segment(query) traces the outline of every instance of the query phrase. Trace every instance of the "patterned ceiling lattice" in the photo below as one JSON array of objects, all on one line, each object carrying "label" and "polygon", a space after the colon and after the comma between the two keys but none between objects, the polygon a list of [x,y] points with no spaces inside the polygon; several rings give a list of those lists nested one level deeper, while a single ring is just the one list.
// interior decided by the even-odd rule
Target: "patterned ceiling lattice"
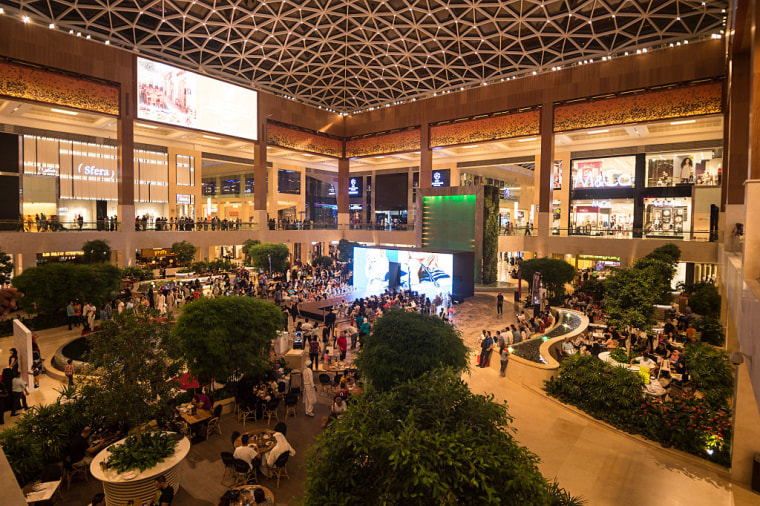
[{"label": "patterned ceiling lattice", "polygon": [[629,51],[719,35],[724,28],[728,1],[650,0],[448,0],[282,0],[0,0],[7,12],[30,16],[32,22],[53,23],[57,29],[77,31],[145,55],[337,112],[353,112],[461,89],[586,61],[619,56]]}]

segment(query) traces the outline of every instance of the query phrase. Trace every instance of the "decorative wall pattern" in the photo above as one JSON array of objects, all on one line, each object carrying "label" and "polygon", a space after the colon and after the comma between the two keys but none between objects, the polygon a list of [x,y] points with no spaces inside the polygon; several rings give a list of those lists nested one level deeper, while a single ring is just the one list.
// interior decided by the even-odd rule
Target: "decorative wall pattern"
[{"label": "decorative wall pattern", "polygon": [[540,110],[527,111],[465,121],[461,121],[439,125],[430,126],[430,148],[436,147],[487,141],[539,134],[540,128]]},{"label": "decorative wall pattern", "polygon": [[722,84],[718,82],[699,85],[647,92],[565,105],[556,106],[554,113],[554,131],[557,132],[638,122],[652,121],[719,113],[722,112]]},{"label": "decorative wall pattern", "polygon": [[0,61],[0,95],[80,109],[112,115],[119,115],[119,90],[117,86],[100,83],[47,70],[8,62]]},{"label": "decorative wall pattern", "polygon": [[279,146],[285,148],[329,156],[339,158],[343,156],[343,143],[341,139],[337,139],[329,136],[304,131],[288,127],[280,124],[269,122],[267,125],[267,144]]},{"label": "decorative wall pattern", "polygon": [[348,158],[391,153],[409,151],[415,151],[420,149],[420,136],[421,132],[419,128],[414,129],[347,140],[346,143],[346,157]]}]

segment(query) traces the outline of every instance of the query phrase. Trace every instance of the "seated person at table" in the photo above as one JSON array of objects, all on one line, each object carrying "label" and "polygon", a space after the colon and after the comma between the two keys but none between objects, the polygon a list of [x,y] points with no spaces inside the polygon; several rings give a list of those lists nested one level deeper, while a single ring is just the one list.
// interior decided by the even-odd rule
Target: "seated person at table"
[{"label": "seated person at table", "polygon": [[657,356],[663,359],[667,358],[670,353],[669,347],[664,340],[660,340],[657,347],[655,348],[654,353]]},{"label": "seated person at table", "polygon": [[241,446],[239,446],[234,450],[233,457],[245,461],[253,469],[255,459],[259,458],[260,456],[258,448],[255,444],[249,444],[249,434],[243,434],[241,438]]},{"label": "seated person at table", "polygon": [[322,422],[322,429],[326,428],[330,420],[338,418],[345,412],[347,408],[347,404],[340,396],[336,396],[333,403],[331,407],[331,414],[327,417],[323,417]]},{"label": "seated person at table", "polygon": [[606,339],[604,340],[602,344],[609,350],[615,349],[618,348],[619,343],[617,340],[613,338],[612,334],[607,334],[605,335]]},{"label": "seated person at table", "polygon": [[204,409],[210,411],[212,410],[212,403],[210,399],[206,394],[199,390],[196,390],[192,402],[191,400],[192,404],[198,408]]},{"label": "seated person at table", "polygon": [[339,388],[336,393],[336,396],[340,397],[344,400],[348,399],[350,392],[347,386],[346,380],[345,379],[341,379],[340,381]]},{"label": "seated person at table", "polygon": [[634,361],[637,361],[641,367],[649,367],[651,373],[657,368],[657,363],[651,359],[648,352],[644,350],[642,356],[636,357],[632,359],[630,363],[633,364]]},{"label": "seated person at table", "polygon": [[164,475],[160,475],[155,480],[155,485],[157,490],[155,498],[151,506],[170,506],[174,497],[174,488],[168,484]]},{"label": "seated person at table", "polygon": [[70,460],[71,464],[75,464],[82,462],[89,465],[92,461],[93,457],[110,443],[108,440],[104,440],[97,445],[91,446],[89,442],[89,438],[92,433],[92,428],[86,425],[79,434],[72,437],[70,448]]},{"label": "seated person at table", "polygon": [[672,373],[681,375],[685,375],[687,371],[686,372],[685,358],[684,354],[674,352],[673,354],[675,357],[675,361],[673,355],[671,358],[671,369]]},{"label": "seated person at table", "polygon": [[263,475],[269,478],[273,477],[275,463],[282,454],[287,451],[290,453],[290,457],[295,456],[296,452],[288,442],[285,436],[287,429],[287,424],[280,422],[274,428],[275,431],[274,436],[276,443],[274,447],[268,452],[262,460],[260,468]]},{"label": "seated person at table", "polygon": [[253,494],[254,504],[258,504],[269,505],[273,504],[271,500],[267,498],[265,493],[263,489],[259,487],[254,489]]}]

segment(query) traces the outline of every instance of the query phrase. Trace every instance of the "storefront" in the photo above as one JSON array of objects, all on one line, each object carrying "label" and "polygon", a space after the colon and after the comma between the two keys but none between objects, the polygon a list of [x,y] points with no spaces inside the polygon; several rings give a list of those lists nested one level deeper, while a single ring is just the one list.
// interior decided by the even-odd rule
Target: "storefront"
[{"label": "storefront", "polygon": [[167,268],[175,266],[175,255],[170,248],[154,248],[150,249],[144,249],[136,250],[136,262],[138,266],[149,266],[154,268],[161,267]]},{"label": "storefront", "polygon": [[36,263],[39,265],[50,263],[81,263],[84,255],[82,249],[77,251],[44,252],[36,254]]},{"label": "storefront", "polygon": [[687,152],[647,154],[647,164],[646,187],[664,187],[682,185],[713,186],[720,186],[722,175],[722,158],[716,157],[718,150],[697,150]]},{"label": "storefront", "polygon": [[578,235],[605,236],[603,235],[625,234],[630,235],[633,223],[634,205],[632,199],[622,199],[602,200],[576,200],[571,203],[571,234]]},{"label": "storefront", "polygon": [[664,237],[678,239],[688,239],[691,228],[691,199],[685,198],[643,198],[645,216],[644,223],[644,232],[646,237]]},{"label": "storefront", "polygon": [[590,255],[582,254],[577,256],[577,263],[576,268],[580,270],[587,269],[591,269],[597,272],[601,272],[610,268],[620,266],[620,257],[600,255]]}]

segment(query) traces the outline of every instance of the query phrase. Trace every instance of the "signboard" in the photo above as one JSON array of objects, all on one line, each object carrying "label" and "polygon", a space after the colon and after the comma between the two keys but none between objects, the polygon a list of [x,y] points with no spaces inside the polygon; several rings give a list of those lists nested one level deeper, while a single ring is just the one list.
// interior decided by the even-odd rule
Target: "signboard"
[{"label": "signboard", "polygon": [[192,204],[193,202],[193,195],[177,194],[176,197],[176,203],[179,204]]},{"label": "signboard", "polygon": [[138,118],[253,140],[257,140],[257,93],[252,90],[220,81],[168,65],[138,57],[137,67]]},{"label": "signboard", "polygon": [[561,190],[562,174],[562,161],[560,160],[558,161],[554,161],[553,166],[552,182],[552,186],[553,190]]},{"label": "signboard", "polygon": [[534,305],[539,305],[541,302],[540,298],[541,276],[539,272],[534,273],[531,295],[532,297],[532,301]]},{"label": "signboard", "polygon": [[446,187],[450,186],[450,169],[442,169],[440,170],[433,170],[431,182],[431,186],[435,188],[440,187]]},{"label": "signboard", "polygon": [[348,192],[349,197],[362,197],[363,177],[352,177],[349,179]]},{"label": "signboard", "polygon": [[101,180],[106,180],[113,181],[115,176],[115,171],[103,168],[96,167],[95,165],[87,165],[83,163],[79,163],[76,170],[78,175],[97,178]]},{"label": "signboard", "polygon": [[634,183],[634,176],[617,168],[603,168],[603,161],[592,161],[588,162],[578,162],[575,166],[575,170],[573,174],[573,187],[576,189],[599,188],[632,187]]}]

